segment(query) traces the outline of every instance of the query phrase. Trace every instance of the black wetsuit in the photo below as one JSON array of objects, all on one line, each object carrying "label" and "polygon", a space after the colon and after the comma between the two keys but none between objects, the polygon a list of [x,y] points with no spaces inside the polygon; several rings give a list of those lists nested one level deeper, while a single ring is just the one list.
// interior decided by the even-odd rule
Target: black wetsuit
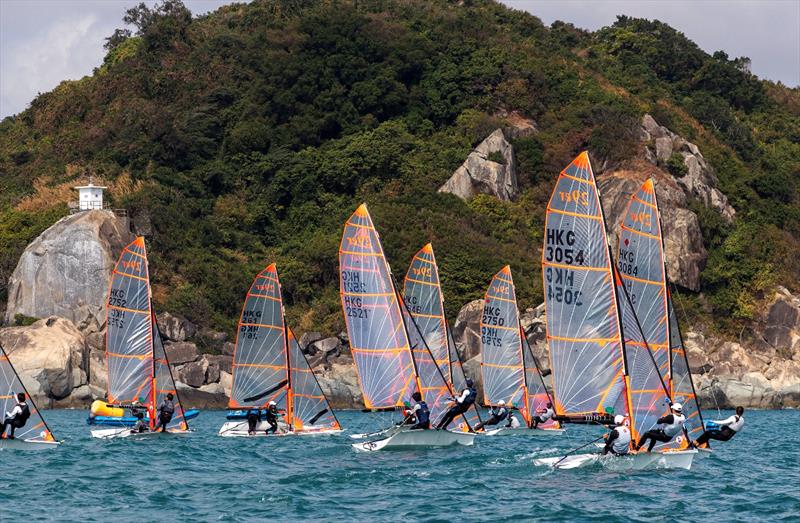
[{"label": "black wetsuit", "polygon": [[248,434],[250,435],[255,434],[257,425],[259,421],[260,417],[260,409],[249,409],[247,413],[246,417],[248,425]]},{"label": "black wetsuit", "polygon": [[[472,386],[461,392],[464,397],[463,401],[459,402],[457,401],[445,414],[436,427],[436,429],[444,429],[458,416],[466,412],[475,401],[477,394],[477,392]],[[469,392],[464,396],[465,391]]]},{"label": "black wetsuit", "polygon": [[16,406],[20,407],[21,411],[13,416],[5,418],[2,424],[2,431],[0,431],[0,435],[5,435],[7,428],[11,427],[8,435],[9,439],[14,439],[15,430],[24,426],[31,414],[30,410],[26,402],[22,402],[18,402]]},{"label": "black wetsuit", "polygon": [[[648,450],[648,452],[651,451],[658,442],[666,443],[671,441],[674,435],[670,435],[665,432],[664,429],[651,429],[642,435],[636,447],[637,450],[642,447],[647,439],[650,439]],[[671,425],[674,421],[674,417],[672,413],[656,420],[658,424],[666,424]]]},{"label": "black wetsuit", "polygon": [[155,428],[155,432],[161,429],[162,432],[166,431],[168,425],[174,415],[175,409],[174,401],[165,398],[158,407],[159,418],[158,423]]},{"label": "black wetsuit", "polygon": [[492,409],[490,417],[486,421],[482,423],[478,423],[475,427],[476,431],[487,426],[493,426],[498,424],[504,420],[508,418],[509,412],[505,407],[501,407],[496,410]]},{"label": "black wetsuit", "polygon": [[277,433],[278,427],[277,408],[271,407],[266,410],[266,421],[269,423],[270,427],[264,431],[268,435],[271,431],[273,434]]}]

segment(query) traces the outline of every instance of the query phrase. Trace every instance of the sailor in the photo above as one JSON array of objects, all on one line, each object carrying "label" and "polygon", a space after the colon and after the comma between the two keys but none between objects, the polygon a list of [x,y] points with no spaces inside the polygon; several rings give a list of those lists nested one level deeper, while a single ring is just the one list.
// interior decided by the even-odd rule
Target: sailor
[{"label": "sailor", "polygon": [[665,443],[669,442],[677,435],[686,429],[684,427],[685,417],[682,412],[682,406],[679,402],[670,405],[671,413],[657,420],[657,423],[664,427],[649,430],[641,437],[638,443],[635,447],[637,451],[643,446],[645,441],[650,439],[650,443],[647,452],[652,451],[653,447],[659,442]]},{"label": "sailor", "polygon": [[543,424],[552,419],[555,413],[551,402],[547,402],[546,409],[538,411],[540,413],[536,415],[532,418],[533,429],[537,429],[539,424]]},{"label": "sailor", "polygon": [[[0,431],[0,439],[14,439],[14,433],[17,428],[22,428],[30,417],[31,413],[30,409],[26,402],[26,396],[24,392],[17,393],[17,402],[13,409],[9,412],[6,412],[6,416],[2,424],[2,431]],[[7,436],[7,430],[10,426],[10,430]]]},{"label": "sailor", "polygon": [[270,401],[267,408],[266,413],[266,420],[270,427],[265,430],[265,434],[271,433],[276,434],[278,430],[278,412],[277,405],[275,401]]},{"label": "sailor", "polygon": [[458,398],[451,399],[454,403],[448,410],[437,425],[435,429],[445,429],[457,416],[466,412],[474,403],[477,396],[477,392],[471,379],[466,379],[466,386],[461,393]]},{"label": "sailor", "polygon": [[510,428],[514,429],[519,428],[521,427],[521,423],[519,419],[515,413],[514,412],[510,412],[508,419],[508,421],[505,426],[506,428]]},{"label": "sailor", "polygon": [[141,397],[140,400],[134,400],[130,408],[131,415],[137,419],[132,429],[132,432],[137,433],[141,433],[147,431],[147,425],[144,421],[144,407],[142,406]]},{"label": "sailor", "polygon": [[499,400],[497,407],[490,409],[490,417],[484,422],[477,424],[474,429],[477,431],[486,426],[491,426],[496,425],[507,419],[510,411],[505,406],[506,404],[504,400]]},{"label": "sailor", "polygon": [[735,414],[724,420],[712,420],[712,422],[722,427],[721,428],[704,432],[694,443],[695,447],[706,445],[710,439],[722,441],[728,441],[739,432],[742,430],[745,422],[743,416],[744,408],[741,406],[736,406]]},{"label": "sailor", "polygon": [[611,453],[618,456],[627,454],[630,448],[631,434],[629,427],[625,425],[625,416],[617,414],[614,419],[614,426],[606,438],[606,442],[602,452],[605,455]]},{"label": "sailor", "polygon": [[170,421],[171,421],[175,411],[174,398],[173,393],[168,393],[166,397],[159,405],[157,409],[158,415],[158,422],[154,430],[157,432],[160,428],[162,432],[165,432]]},{"label": "sailor", "polygon": [[252,436],[256,434],[256,428],[260,418],[260,410],[252,407],[247,410],[246,418],[248,425],[248,435]]},{"label": "sailor", "polygon": [[416,420],[416,421],[410,428],[411,430],[418,429],[426,430],[430,428],[430,411],[426,403],[422,399],[420,392],[413,392],[412,397],[415,403],[412,409],[412,413]]}]

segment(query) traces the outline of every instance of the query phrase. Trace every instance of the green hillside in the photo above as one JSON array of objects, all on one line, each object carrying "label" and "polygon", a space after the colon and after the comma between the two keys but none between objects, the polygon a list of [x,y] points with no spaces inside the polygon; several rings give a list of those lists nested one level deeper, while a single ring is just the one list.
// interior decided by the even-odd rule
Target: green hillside
[{"label": "green hillside", "polygon": [[[299,332],[310,329],[336,332],[344,327],[338,302],[337,251],[343,222],[361,201],[367,201],[397,276],[403,275],[415,250],[432,240],[440,267],[450,317],[467,301],[481,297],[492,274],[510,262],[523,309],[542,301],[539,262],[545,204],[557,173],[581,150],[588,148],[594,161],[622,165],[640,152],[635,130],[645,112],[698,145],[720,178],[720,186],[738,212],[735,223],[729,226],[712,211],[697,206],[709,255],[700,293],[688,299],[695,319],[734,333],[756,314],[761,292],[778,283],[800,289],[800,91],[757,79],[747,72],[748,60],[703,52],[685,36],[661,22],[620,17],[614,25],[592,33],[558,22],[548,29],[537,18],[490,1],[443,2],[262,0],[228,6],[194,19],[178,0],[167,0],[154,10],[132,9],[126,16],[129,32],[119,31],[110,39],[104,64],[89,77],[67,82],[36,98],[25,112],[0,122],[0,280],[6,282],[24,246],[66,211],[71,185],[91,174],[112,185],[113,206],[128,208],[138,225],[150,220],[154,234],[148,239],[158,307],[183,314],[198,324],[233,331],[246,287],[269,260],[278,262],[290,319]],[[539,134],[514,140],[523,195],[511,204],[480,196],[467,203],[436,191],[474,146],[500,124],[496,113],[514,110],[538,122]]]}]

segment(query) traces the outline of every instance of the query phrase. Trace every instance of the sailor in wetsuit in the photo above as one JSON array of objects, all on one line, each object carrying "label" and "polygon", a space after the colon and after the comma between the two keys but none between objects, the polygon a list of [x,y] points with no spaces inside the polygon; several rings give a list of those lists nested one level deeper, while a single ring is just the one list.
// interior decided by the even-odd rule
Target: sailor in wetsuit
[{"label": "sailor in wetsuit", "polygon": [[742,430],[745,422],[743,416],[744,408],[741,406],[736,407],[735,415],[729,417],[724,420],[711,420],[722,427],[718,430],[705,431],[694,443],[695,446],[699,446],[706,445],[710,439],[722,441],[728,441],[739,432]]},{"label": "sailor in wetsuit", "polygon": [[166,397],[157,408],[158,416],[158,423],[153,431],[158,432],[160,428],[162,432],[165,432],[170,421],[171,421],[175,411],[174,397],[172,393],[168,393]]},{"label": "sailor in wetsuit", "polygon": [[487,426],[492,426],[497,425],[508,418],[509,412],[505,405],[506,405],[504,400],[499,400],[496,408],[492,408],[490,411],[490,417],[485,422],[479,423],[475,426],[475,430],[477,431]]},{"label": "sailor in wetsuit", "polygon": [[634,450],[638,451],[649,438],[650,443],[646,452],[651,452],[654,446],[659,442],[665,443],[669,442],[677,435],[684,430],[685,417],[682,413],[682,405],[679,403],[675,403],[670,406],[671,413],[657,420],[657,423],[663,426],[663,428],[652,429],[646,432],[640,439]]},{"label": "sailor in wetsuit", "polygon": [[546,409],[535,415],[532,419],[533,426],[531,427],[534,429],[538,428],[538,424],[543,424],[552,419],[555,413],[551,402],[546,403]]},{"label": "sailor in wetsuit", "polygon": [[418,429],[426,430],[430,428],[430,411],[426,403],[422,399],[420,392],[413,392],[412,397],[415,403],[412,409],[412,413],[416,420],[416,421],[410,428],[411,430]]},{"label": "sailor in wetsuit", "polygon": [[276,434],[278,430],[278,412],[277,405],[275,401],[270,401],[268,407],[266,411],[266,420],[270,427],[265,430],[265,434],[269,435],[271,431],[274,434]]},{"label": "sailor in wetsuit", "polygon": [[[17,428],[22,428],[30,417],[31,413],[30,409],[26,402],[26,397],[24,392],[17,393],[17,402],[13,409],[9,412],[6,412],[6,416],[2,424],[2,431],[0,431],[0,439],[14,439],[14,433]],[[8,436],[6,433],[10,426],[10,430]]]},{"label": "sailor in wetsuit", "polygon": [[248,425],[248,435],[252,436],[256,434],[256,428],[260,418],[260,410],[252,407],[247,410],[246,418]]},{"label": "sailor in wetsuit", "polygon": [[605,445],[602,452],[605,455],[611,453],[618,456],[627,454],[630,448],[631,436],[629,427],[625,425],[625,417],[622,415],[616,415],[614,419],[615,426],[607,436]]},{"label": "sailor in wetsuit", "polygon": [[436,427],[436,429],[444,429],[458,416],[466,412],[474,403],[477,396],[477,392],[473,385],[473,381],[470,379],[466,379],[466,386],[459,396],[458,398],[453,398],[454,405],[450,407]]},{"label": "sailor in wetsuit", "polygon": [[136,422],[131,430],[135,433],[140,433],[144,432],[148,429],[147,425],[144,421],[144,407],[142,406],[140,401],[136,400],[132,404],[130,408],[131,415],[136,418]]}]

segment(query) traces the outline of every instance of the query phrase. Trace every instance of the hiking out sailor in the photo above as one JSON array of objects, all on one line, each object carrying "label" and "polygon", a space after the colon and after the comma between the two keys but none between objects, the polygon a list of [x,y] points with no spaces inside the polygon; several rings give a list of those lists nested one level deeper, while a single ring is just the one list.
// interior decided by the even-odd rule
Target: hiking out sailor
[{"label": "hiking out sailor", "polygon": [[426,403],[419,392],[413,392],[412,397],[415,403],[412,409],[412,413],[416,421],[409,429],[421,429],[426,430],[430,428],[430,411]]},{"label": "hiking out sailor", "polygon": [[617,414],[614,419],[614,426],[611,431],[607,436],[605,445],[602,451],[603,456],[609,453],[619,456],[627,454],[630,448],[631,434],[629,427],[625,423],[625,416]]},{"label": "hiking out sailor", "polygon": [[509,414],[509,410],[505,406],[506,404],[504,400],[499,400],[498,405],[490,410],[490,417],[484,422],[477,424],[474,429],[477,431],[486,426],[490,426],[497,425],[508,418]]},{"label": "hiking out sailor", "polygon": [[508,421],[505,426],[507,428],[511,428],[515,429],[521,427],[521,423],[519,419],[515,413],[514,412],[510,412],[508,417]]},{"label": "hiking out sailor", "polygon": [[535,429],[539,427],[537,425],[547,423],[551,419],[552,419],[555,414],[553,407],[551,402],[547,402],[545,410],[538,411],[540,412],[532,418],[532,428]]},{"label": "hiking out sailor", "polygon": [[[0,439],[14,439],[14,433],[17,428],[22,428],[30,417],[31,413],[30,409],[26,402],[26,396],[24,392],[21,392],[16,395],[17,399],[17,402],[10,412],[6,412],[6,416],[2,424],[2,430],[0,433]],[[8,427],[10,429],[7,436]]]},{"label": "hiking out sailor", "polygon": [[265,415],[267,423],[271,426],[265,430],[265,434],[270,434],[271,431],[274,434],[276,434],[278,430],[278,413],[277,405],[275,401],[270,401]]},{"label": "hiking out sailor", "polygon": [[650,442],[647,451],[648,452],[652,451],[653,447],[659,442],[665,443],[669,442],[677,435],[685,430],[684,426],[685,418],[682,412],[682,406],[679,402],[670,405],[671,413],[658,419],[657,422],[662,428],[651,429],[642,436],[634,449],[638,451],[649,438]]},{"label": "hiking out sailor", "polygon": [[453,398],[454,404],[448,410],[437,425],[435,429],[445,429],[457,416],[466,412],[474,403],[477,396],[477,392],[471,379],[466,379],[466,386],[457,398]]},{"label": "hiking out sailor", "polygon": [[131,415],[136,419],[131,431],[135,433],[142,433],[148,430],[148,425],[144,421],[144,407],[139,400],[135,400],[132,404],[130,408]]},{"label": "hiking out sailor", "polygon": [[257,425],[260,419],[260,409],[250,407],[246,414],[246,418],[248,425],[248,435],[255,435]]},{"label": "hiking out sailor", "polygon": [[159,405],[157,409],[158,417],[158,422],[154,430],[156,432],[160,430],[165,432],[170,421],[171,421],[175,411],[174,397],[172,393],[168,393],[166,397]]},{"label": "hiking out sailor", "polygon": [[715,424],[720,426],[720,429],[705,431],[694,443],[695,446],[699,446],[706,445],[710,439],[722,441],[728,441],[739,432],[743,429],[745,421],[743,417],[744,408],[741,406],[736,406],[735,414],[724,420],[710,420]]}]

